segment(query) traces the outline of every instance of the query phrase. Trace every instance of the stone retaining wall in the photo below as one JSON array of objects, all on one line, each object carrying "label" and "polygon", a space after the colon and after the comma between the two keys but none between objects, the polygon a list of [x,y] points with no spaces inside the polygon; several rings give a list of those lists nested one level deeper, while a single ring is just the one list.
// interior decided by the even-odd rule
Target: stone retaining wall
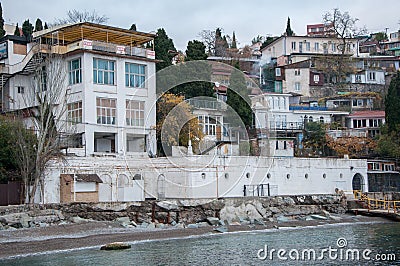
[{"label": "stone retaining wall", "polygon": [[240,198],[208,199],[194,200],[180,199],[164,201],[152,201],[121,203],[79,203],[11,206],[0,207],[0,229],[4,227],[8,228],[35,227],[70,222],[78,222],[80,218],[101,221],[112,221],[126,216],[135,223],[146,223],[189,224],[207,221],[208,217],[215,217],[229,223],[238,223],[260,221],[276,221],[285,217],[300,219],[308,215],[319,214],[324,211],[332,213],[343,213],[347,211],[345,198],[338,195],[305,195],[303,196],[281,196],[260,198],[256,197]]}]

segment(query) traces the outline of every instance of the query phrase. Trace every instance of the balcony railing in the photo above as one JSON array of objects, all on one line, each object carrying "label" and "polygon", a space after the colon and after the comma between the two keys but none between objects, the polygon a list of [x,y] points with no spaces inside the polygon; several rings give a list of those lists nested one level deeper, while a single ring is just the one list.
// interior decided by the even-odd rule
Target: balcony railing
[{"label": "balcony railing", "polygon": [[214,100],[216,101],[208,100],[190,99],[187,100],[187,101],[192,107],[200,109],[220,110],[222,110],[223,111],[227,109],[227,106],[225,102]]},{"label": "balcony railing", "polygon": [[305,110],[322,111],[327,111],[328,109],[327,107],[313,106],[305,106],[295,105],[291,105],[290,107],[289,105],[289,110]]},{"label": "balcony railing", "polygon": [[367,137],[367,131],[365,130],[328,130],[327,134],[332,137],[335,138],[356,137]]},{"label": "balcony railing", "polygon": [[149,58],[154,60],[154,51],[153,51],[139,47],[135,47],[119,45],[115,44],[98,41],[87,40],[83,40],[78,42],[67,45],[65,49],[58,49],[59,53],[64,53],[79,49],[93,50],[124,55],[137,56]]},{"label": "balcony railing", "polygon": [[277,121],[270,121],[269,124],[269,129],[273,129],[276,130],[280,129],[285,130],[299,130],[303,129],[304,122],[295,122]]}]

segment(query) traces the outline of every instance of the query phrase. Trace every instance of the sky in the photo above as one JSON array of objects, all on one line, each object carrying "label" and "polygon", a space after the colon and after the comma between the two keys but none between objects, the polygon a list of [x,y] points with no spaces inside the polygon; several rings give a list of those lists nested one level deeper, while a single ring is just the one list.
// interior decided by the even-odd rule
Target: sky
[{"label": "sky", "polygon": [[268,35],[279,36],[285,31],[287,18],[291,18],[291,27],[296,35],[305,35],[307,24],[321,23],[323,14],[337,7],[343,12],[347,11],[351,16],[359,19],[357,25],[361,27],[365,26],[369,32],[387,31],[388,33],[396,31],[400,28],[400,0],[379,1],[375,0],[326,0],[322,1],[308,0],[295,1],[283,0],[278,1],[262,0],[239,1],[235,0],[174,0],[120,0],[114,1],[106,0],[52,0],[1,0],[5,23],[21,25],[28,18],[33,25],[38,17],[44,22],[52,23],[58,19],[66,17],[67,10],[95,11],[100,15],[104,15],[109,18],[108,25],[124,28],[128,28],[135,22],[138,31],[154,32],[159,28],[164,28],[170,38],[172,38],[177,49],[184,51],[189,40],[200,39],[199,34],[202,30],[214,30],[218,27],[223,28],[223,33],[231,36],[234,30],[239,46],[250,44],[252,39],[258,35],[264,36]]}]

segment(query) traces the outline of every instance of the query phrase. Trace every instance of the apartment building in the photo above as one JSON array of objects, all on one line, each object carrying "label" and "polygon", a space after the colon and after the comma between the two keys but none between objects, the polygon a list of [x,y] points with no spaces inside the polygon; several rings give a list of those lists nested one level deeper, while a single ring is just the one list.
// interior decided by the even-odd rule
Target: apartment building
[{"label": "apartment building", "polygon": [[155,128],[156,120],[156,111],[154,105],[156,101],[155,66],[156,61],[154,51],[144,47],[151,47],[155,35],[151,34],[91,23],[84,22],[59,26],[34,33],[31,42],[26,42],[14,36],[7,36],[1,41],[0,46],[6,46],[6,54],[0,61],[0,74],[2,97],[2,107],[5,112],[30,109],[35,107],[35,102],[27,103],[23,98],[33,89],[31,84],[34,79],[34,71],[51,55],[58,54],[66,76],[65,81],[61,92],[63,101],[54,104],[66,109],[65,113],[58,119],[64,119],[69,125],[63,133],[67,135],[73,135],[77,140],[71,150],[84,156],[103,155],[136,155],[155,154],[156,150]]}]

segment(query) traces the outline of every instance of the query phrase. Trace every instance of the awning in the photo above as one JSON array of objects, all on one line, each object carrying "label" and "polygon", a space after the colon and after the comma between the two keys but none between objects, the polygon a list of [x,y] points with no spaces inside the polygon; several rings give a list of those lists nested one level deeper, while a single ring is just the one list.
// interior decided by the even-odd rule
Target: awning
[{"label": "awning", "polygon": [[[103,183],[102,181],[97,174],[75,174],[75,181],[78,182],[88,182]],[[74,180],[74,174],[62,174],[59,176],[65,180],[65,181],[69,182],[73,182]]]},{"label": "awning", "polygon": [[33,39],[39,38],[54,39],[56,35],[57,37],[64,46],[84,39],[115,43],[128,46],[132,45],[134,46],[143,44],[153,40],[156,35],[155,34],[129,30],[115,27],[98,24],[87,22],[78,22],[80,23],[61,25],[33,33]]}]

